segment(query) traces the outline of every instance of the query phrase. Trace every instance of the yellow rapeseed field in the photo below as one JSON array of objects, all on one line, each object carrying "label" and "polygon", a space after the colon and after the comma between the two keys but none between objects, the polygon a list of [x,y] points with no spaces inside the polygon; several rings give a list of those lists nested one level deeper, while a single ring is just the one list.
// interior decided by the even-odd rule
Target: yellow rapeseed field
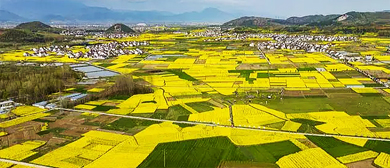
[{"label": "yellow rapeseed field", "polygon": [[0,150],[0,158],[8,159],[13,160],[20,161],[33,155],[37,153],[38,152],[31,151],[45,144],[47,142],[41,141],[28,141],[21,144],[14,145],[8,148],[7,148]]},{"label": "yellow rapeseed field", "polygon": [[4,136],[8,134],[7,132],[0,132],[0,137]]},{"label": "yellow rapeseed field", "polygon": [[310,148],[312,149],[307,149],[294,154],[291,154],[283,157],[279,159],[276,163],[280,168],[307,168],[311,167],[332,168],[346,168],[346,166],[337,161],[337,160],[328,154],[323,150],[320,148]]},{"label": "yellow rapeseed field", "polygon": [[348,155],[340,157],[337,157],[337,158],[340,162],[345,163],[343,164],[355,162],[368,159],[374,158],[378,156],[378,153],[373,151],[364,151],[366,152],[362,152]]},{"label": "yellow rapeseed field", "polygon": [[40,118],[50,115],[49,113],[35,113],[37,114],[32,114],[27,116],[19,117],[18,118],[6,121],[0,123],[0,128],[5,128],[16,125],[29,121]]},{"label": "yellow rapeseed field", "polygon": [[105,90],[104,88],[91,88],[93,89],[89,89],[88,92],[93,92],[97,93],[101,92]]},{"label": "yellow rapeseed field", "polygon": [[91,110],[95,108],[96,108],[96,106],[90,105],[81,104],[76,106],[73,108],[80,109]]},{"label": "yellow rapeseed field", "polygon": [[286,121],[283,119],[281,119],[264,111],[259,110],[249,105],[235,105],[232,107],[233,109],[234,123],[237,125],[247,127],[258,127],[264,125]]},{"label": "yellow rapeseed field", "polygon": [[390,127],[390,119],[374,119],[375,121],[383,127]]},{"label": "yellow rapeseed field", "polygon": [[359,146],[364,147],[364,146],[368,140],[366,139],[358,138],[346,137],[334,136],[334,138],[338,139],[345,142]]},{"label": "yellow rapeseed field", "polygon": [[[133,136],[123,135],[98,131],[91,131],[83,135],[82,138],[65,146],[50,152],[39,158],[32,161],[33,163],[56,167],[68,167],[72,168],[89,167],[137,167],[154,149],[159,143],[172,142],[211,137],[226,136],[236,145],[252,145],[270,143],[295,139],[305,139],[305,137],[300,135],[295,135],[267,132],[263,132],[248,130],[244,130],[225,127],[213,127],[201,125],[190,127],[182,128],[170,122],[163,122],[165,123],[151,125],[142,131]],[[300,148],[304,148],[302,143]]]},{"label": "yellow rapeseed field", "polygon": [[373,88],[353,88],[351,89],[357,93],[379,93],[379,91]]},{"label": "yellow rapeseed field", "polygon": [[284,125],[281,129],[282,130],[287,131],[291,131],[295,132],[300,128],[302,124],[301,123],[297,123],[292,121],[286,121]]},{"label": "yellow rapeseed field", "polygon": [[374,160],[375,165],[377,165],[384,168],[389,168],[390,166],[390,155],[386,153],[382,153],[384,152],[380,153],[378,157]]},{"label": "yellow rapeseed field", "polygon": [[11,111],[13,113],[19,116],[24,116],[32,114],[39,113],[47,110],[39,108],[38,107],[30,106],[20,106],[15,109]]}]

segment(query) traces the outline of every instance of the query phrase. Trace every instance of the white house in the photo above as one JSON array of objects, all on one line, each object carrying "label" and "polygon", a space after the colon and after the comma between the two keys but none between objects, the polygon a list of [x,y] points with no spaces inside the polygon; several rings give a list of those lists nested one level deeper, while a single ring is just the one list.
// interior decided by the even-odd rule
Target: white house
[{"label": "white house", "polygon": [[0,102],[0,114],[3,114],[8,112],[16,106],[16,103],[13,101],[3,101],[5,102]]}]

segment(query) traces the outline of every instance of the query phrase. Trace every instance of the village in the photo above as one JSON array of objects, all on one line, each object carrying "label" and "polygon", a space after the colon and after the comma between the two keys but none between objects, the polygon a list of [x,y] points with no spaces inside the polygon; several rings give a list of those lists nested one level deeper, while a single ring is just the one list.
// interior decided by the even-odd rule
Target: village
[{"label": "village", "polygon": [[31,49],[34,53],[25,52],[22,56],[28,57],[32,56],[43,57],[48,56],[52,53],[58,56],[66,56],[69,58],[75,58],[75,59],[79,58],[102,59],[107,59],[111,57],[116,57],[121,55],[134,54],[140,55],[143,54],[143,51],[137,48],[132,50],[127,48],[141,46],[145,46],[149,44],[146,42],[126,41],[128,42],[122,42],[120,43],[116,42],[112,42],[104,44],[99,44],[88,46],[81,49],[84,51],[78,51],[72,50],[71,46],[55,46],[35,48]]}]

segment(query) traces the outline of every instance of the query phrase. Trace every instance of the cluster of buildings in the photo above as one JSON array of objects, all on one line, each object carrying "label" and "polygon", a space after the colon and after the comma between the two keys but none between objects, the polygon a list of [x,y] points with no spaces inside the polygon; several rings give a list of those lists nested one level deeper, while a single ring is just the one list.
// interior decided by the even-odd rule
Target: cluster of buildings
[{"label": "cluster of buildings", "polygon": [[100,33],[96,33],[95,35],[94,33],[94,38],[103,38],[116,39],[123,38],[136,37],[140,35],[135,34],[124,33],[112,34]]},{"label": "cluster of buildings", "polygon": [[0,102],[0,114],[4,114],[9,112],[14,108],[19,105],[18,104],[18,103],[13,102],[15,101],[10,100],[8,101],[6,101]]},{"label": "cluster of buildings", "polygon": [[285,41],[286,42],[298,42],[317,41],[323,41],[327,42],[340,41],[358,41],[358,38],[356,37],[344,36],[329,36],[319,35],[315,36],[311,35],[291,35],[280,34],[276,34],[272,35],[272,39],[279,42],[281,42]]},{"label": "cluster of buildings", "polygon": [[73,102],[84,98],[88,96],[88,94],[76,93],[72,93],[74,94],[64,95],[66,96],[61,96],[57,98],[57,102],[49,103],[51,102],[45,101],[39,102],[32,105],[33,106],[38,107],[44,109],[53,109],[58,107],[58,103],[61,101],[66,100],[71,101]]},{"label": "cluster of buildings", "polygon": [[70,58],[81,58],[102,59],[106,59],[110,57],[115,57],[120,55],[135,54],[143,54],[144,52],[138,48],[131,50],[126,48],[130,47],[145,46],[150,44],[148,42],[129,41],[125,42],[112,42],[105,44],[98,44],[85,47],[86,52],[79,51],[75,52],[71,51],[71,47],[67,46],[55,46],[34,48],[30,50],[34,53],[25,52],[22,56],[33,56],[42,57],[49,56],[51,52],[56,54],[54,55],[62,56],[66,55]]},{"label": "cluster of buildings", "polygon": [[327,54],[335,59],[345,60],[350,61],[354,61],[355,57],[348,57],[342,53],[331,50],[332,44],[317,44],[312,42],[321,41],[327,42],[342,41],[356,41],[359,39],[355,37],[341,36],[323,36],[301,35],[284,35],[282,34],[278,35],[276,34],[271,36],[274,41],[261,42],[257,44],[253,43],[250,44],[251,47],[257,47],[261,50],[285,49],[296,50],[304,50],[307,52],[322,52]]},{"label": "cluster of buildings", "polygon": [[[325,45],[309,43],[301,41],[294,42],[288,41],[290,42],[273,42],[270,41],[266,42],[262,42],[257,44],[257,47],[261,49],[273,50],[274,49],[281,49],[300,50],[304,50],[308,52],[326,52],[331,46],[332,45],[325,44]],[[249,45],[251,46],[255,46],[255,44],[253,43]]]},{"label": "cluster of buildings", "polygon": [[62,35],[69,36],[82,37],[93,34],[88,32],[87,32],[84,30],[64,30],[59,34]]},{"label": "cluster of buildings", "polygon": [[75,53],[71,52],[66,55],[70,58],[83,58],[102,59],[106,59],[110,57],[116,57],[122,55],[135,54],[139,55],[144,53],[143,51],[137,48],[132,50],[126,49],[128,47],[145,46],[150,44],[147,42],[139,42],[135,41],[131,42],[127,41],[129,42],[121,42],[123,43],[115,42],[110,42],[110,43],[95,45],[85,47],[88,51],[84,53],[80,51]]},{"label": "cluster of buildings", "polygon": [[61,56],[65,55],[66,53],[70,48],[68,45],[64,46],[55,46],[51,45],[53,46],[47,47],[33,48],[30,50],[34,52],[32,53],[26,52],[22,55],[26,57],[29,56],[34,56],[43,57],[51,55],[48,53],[56,53],[56,55]]}]

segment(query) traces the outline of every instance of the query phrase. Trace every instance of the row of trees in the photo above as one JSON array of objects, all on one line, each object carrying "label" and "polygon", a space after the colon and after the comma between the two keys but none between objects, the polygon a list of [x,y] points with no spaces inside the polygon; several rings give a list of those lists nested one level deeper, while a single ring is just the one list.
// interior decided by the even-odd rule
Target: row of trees
[{"label": "row of trees", "polygon": [[0,66],[0,99],[5,100],[11,98],[19,102],[29,104],[44,100],[46,100],[48,95],[58,92],[63,89],[65,85],[69,83],[73,83],[80,78],[80,75],[73,71],[71,69],[69,66],[59,67],[54,67],[48,66],[44,67],[34,66],[18,66],[14,64],[4,64]]},{"label": "row of trees", "polygon": [[117,77],[114,85],[104,91],[97,94],[89,94],[86,98],[79,100],[75,102],[70,101],[66,101],[62,102],[62,107],[68,108],[72,108],[76,105],[85,103],[89,101],[97,100],[102,99],[106,99],[115,96],[131,96],[136,94],[140,94],[153,93],[153,89],[147,86],[142,82],[133,80],[132,76],[130,75],[122,75]]}]

